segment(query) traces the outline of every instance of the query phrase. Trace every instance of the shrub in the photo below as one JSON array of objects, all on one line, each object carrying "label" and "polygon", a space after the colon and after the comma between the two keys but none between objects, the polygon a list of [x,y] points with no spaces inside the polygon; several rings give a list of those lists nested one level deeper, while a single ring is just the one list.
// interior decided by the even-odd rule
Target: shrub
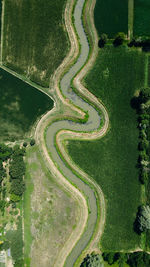
[{"label": "shrub", "polygon": [[31,146],[35,145],[35,139],[31,139],[30,144]]},{"label": "shrub", "polygon": [[122,45],[126,37],[127,36],[123,33],[121,32],[117,34],[113,42],[114,47],[116,47]]},{"label": "shrub", "polygon": [[87,255],[84,259],[80,266],[81,267],[89,267],[87,266],[92,267],[102,267],[104,266],[103,261],[103,260],[100,254],[96,254],[93,253],[89,255],[88,253]]},{"label": "shrub", "polygon": [[105,45],[107,41],[107,35],[106,34],[102,34],[100,39],[98,43],[99,48],[103,48]]},{"label": "shrub", "polygon": [[150,208],[147,204],[146,206],[143,206],[139,207],[137,214],[136,220],[135,223],[136,228],[137,232],[139,232],[140,233],[150,229]]},{"label": "shrub", "polygon": [[27,142],[24,142],[23,145],[25,147],[27,147]]}]

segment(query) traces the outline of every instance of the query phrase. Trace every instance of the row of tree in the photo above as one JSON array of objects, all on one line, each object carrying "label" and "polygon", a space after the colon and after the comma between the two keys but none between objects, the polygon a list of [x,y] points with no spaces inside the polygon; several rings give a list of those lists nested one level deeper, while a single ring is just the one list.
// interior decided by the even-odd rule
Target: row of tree
[{"label": "row of tree", "polygon": [[23,180],[23,178],[25,174],[25,165],[23,157],[24,157],[25,153],[25,148],[20,148],[19,146],[15,146],[13,149],[13,154],[12,152],[11,158],[9,164],[9,170],[11,185],[10,191],[11,195],[11,201],[15,202],[19,200],[23,194],[25,190],[25,184]]},{"label": "row of tree", "polygon": [[[132,104],[134,108],[136,108],[138,116],[139,139],[139,143],[138,147],[139,151],[138,165],[139,171],[139,179],[142,184],[145,184],[146,189],[150,181],[150,147],[149,143],[150,139],[150,129],[149,125],[150,121],[150,88],[146,87],[141,89],[138,96],[133,98],[132,100]],[[136,219],[134,223],[134,227],[135,231],[139,234],[150,229],[150,209],[148,201],[147,204],[140,206],[137,213]]]},{"label": "row of tree", "polygon": [[[150,37],[144,36],[140,37],[136,37],[132,39],[132,40],[127,43],[127,37],[123,32],[118,32],[112,42],[115,48],[121,45],[126,42],[129,48],[130,47],[141,47],[144,52],[149,52],[150,50]],[[100,38],[98,42],[98,46],[101,48],[103,48],[106,44],[108,41],[108,37],[107,35],[103,33]]]},{"label": "row of tree", "polygon": [[112,252],[106,253],[106,252],[102,254],[104,260],[106,261],[111,265],[117,262],[120,267],[123,267],[125,264],[126,262],[129,266],[134,267],[143,267],[150,266],[150,254],[149,254],[145,252],[126,253],[118,252]]},{"label": "row of tree", "polygon": [[102,255],[93,253],[89,255],[89,254],[85,257],[80,267],[104,267],[104,261],[108,262],[109,265],[111,265],[117,262],[119,267],[124,267],[126,263],[131,267],[146,267],[150,266],[150,254],[143,252],[128,253],[118,252],[104,252]]}]

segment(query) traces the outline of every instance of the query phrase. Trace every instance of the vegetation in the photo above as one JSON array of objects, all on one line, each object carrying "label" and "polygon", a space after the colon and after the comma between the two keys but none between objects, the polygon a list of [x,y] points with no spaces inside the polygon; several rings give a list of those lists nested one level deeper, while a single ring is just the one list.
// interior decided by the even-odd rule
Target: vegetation
[{"label": "vegetation", "polygon": [[77,204],[71,196],[67,194],[57,185],[56,180],[48,170],[43,159],[38,151],[37,145],[29,146],[26,153],[26,176],[25,174],[26,190],[24,196],[24,222],[25,228],[24,243],[25,241],[24,252],[25,262],[27,266],[34,266],[39,267],[43,266],[45,267],[49,267],[50,263],[54,265],[60,251],[63,246],[76,226],[77,214]]},{"label": "vegetation", "polygon": [[125,40],[126,37],[124,33],[121,32],[119,33],[115,36],[115,38],[113,42],[114,47],[118,47],[118,46],[122,45]]},{"label": "vegetation", "polygon": [[108,38],[107,39],[107,35],[103,33],[100,38],[99,42],[98,43],[99,48],[103,48],[104,47],[106,43]]},{"label": "vegetation", "polygon": [[89,255],[88,253],[87,255],[84,259],[80,266],[81,267],[102,267],[104,266],[103,261],[103,260],[100,254],[96,254],[93,253]]},{"label": "vegetation", "polygon": [[8,0],[5,3],[4,26],[3,61],[4,65],[5,65],[19,73],[23,74],[33,81],[48,88],[50,77],[66,55],[68,47],[67,37],[64,30],[63,19],[63,11],[67,0],[54,0],[56,1],[42,0],[25,0],[20,2]]},{"label": "vegetation", "polygon": [[134,36],[141,36],[146,35],[150,36],[150,15],[149,17],[150,11],[150,1],[148,0],[134,0]]},{"label": "vegetation", "polygon": [[48,96],[44,94],[40,91],[32,87],[6,72],[1,69],[0,72],[0,91],[1,95],[0,100],[0,123],[1,127],[0,134],[0,141],[15,141],[19,139],[24,139],[24,136],[28,134],[31,128],[37,119],[41,115],[52,108],[53,102]]},{"label": "vegetation", "polygon": [[141,186],[139,182],[139,174],[137,166],[138,154],[138,140],[139,132],[137,128],[137,117],[136,112],[131,106],[131,100],[136,90],[143,86],[145,77],[143,65],[145,64],[145,54],[130,50],[123,46],[116,48],[109,45],[99,52],[94,68],[90,71],[85,80],[87,88],[93,93],[102,101],[108,110],[110,121],[110,127],[108,133],[100,140],[90,142],[80,141],[69,141],[68,146],[68,150],[74,161],[94,179],[95,179],[102,189],[107,203],[106,223],[104,233],[102,237],[101,244],[103,250],[114,251],[125,249],[132,249],[139,245],[140,238],[133,230],[133,222],[135,221],[137,208],[141,205],[140,197],[141,193]]},{"label": "vegetation", "polygon": [[104,32],[109,35],[107,36],[110,38],[111,38],[115,36],[117,32],[125,32],[127,35],[128,29],[128,0],[121,0],[123,1],[117,0],[114,1],[110,0],[104,0],[102,1],[96,1],[96,5],[94,13],[96,29],[97,29],[99,36]]}]

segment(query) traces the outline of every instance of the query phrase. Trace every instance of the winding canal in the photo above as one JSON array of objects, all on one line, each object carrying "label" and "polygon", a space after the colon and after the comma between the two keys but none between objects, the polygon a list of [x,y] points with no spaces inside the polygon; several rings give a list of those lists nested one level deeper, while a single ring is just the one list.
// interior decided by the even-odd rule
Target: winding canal
[{"label": "winding canal", "polygon": [[[72,91],[68,90],[70,88],[70,84],[72,79],[83,65],[84,65],[88,57],[89,51],[89,47],[87,39],[83,28],[82,21],[82,12],[85,0],[78,0],[75,7],[74,12],[74,22],[76,30],[78,34],[81,47],[81,52],[79,57],[77,61],[63,77],[60,84],[61,85],[61,89],[64,95],[68,98],[76,105],[86,111],[88,111],[89,117],[87,123],[83,124],[77,123],[70,121],[65,120],[52,123],[48,128],[46,134],[46,140],[47,148],[51,153],[53,161],[57,162],[57,163],[63,174],[81,190],[87,198],[90,211],[88,219],[87,226],[81,238],[77,243],[68,257],[65,263],[65,267],[70,267],[74,265],[75,262],[87,245],[93,234],[95,226],[97,219],[97,210],[96,199],[93,190],[86,184],[74,174],[72,172],[64,163],[59,156],[55,147],[54,142],[55,136],[58,130],[65,129],[81,132],[83,131],[85,132],[92,131],[98,128],[100,124],[100,118],[96,110],[86,102],[83,100]],[[83,155],[84,158],[86,155]]]}]

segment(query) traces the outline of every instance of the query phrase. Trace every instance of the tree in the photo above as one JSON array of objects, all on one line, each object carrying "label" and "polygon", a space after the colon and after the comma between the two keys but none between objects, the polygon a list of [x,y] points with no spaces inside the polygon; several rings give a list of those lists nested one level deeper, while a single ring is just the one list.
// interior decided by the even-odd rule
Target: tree
[{"label": "tree", "polygon": [[116,47],[122,45],[126,37],[124,33],[120,32],[116,35],[116,36],[113,42],[114,47]]},{"label": "tree", "polygon": [[102,267],[104,266],[103,261],[103,260],[100,254],[96,254],[93,253],[89,255],[88,253],[87,255],[84,259],[80,266],[81,267]]},{"label": "tree", "polygon": [[24,142],[23,145],[25,147],[27,147],[27,142]]},{"label": "tree", "polygon": [[98,46],[101,48],[103,48],[105,45],[107,41],[107,35],[103,33],[101,36],[100,41],[99,39]]},{"label": "tree", "polygon": [[146,103],[149,99],[150,101],[150,88],[149,87],[145,87],[143,88],[142,88],[139,95],[141,103]]},{"label": "tree", "polygon": [[150,229],[150,208],[147,204],[146,206],[141,206],[138,211],[137,213],[136,222],[135,221],[136,225],[137,230],[139,230],[139,232],[143,232]]},{"label": "tree", "polygon": [[35,143],[35,139],[31,139],[30,144],[32,147]]},{"label": "tree", "polygon": [[104,252],[102,255],[104,260],[107,261],[111,266],[116,260],[116,256],[115,258],[116,255],[115,254],[117,253],[111,252],[106,253],[108,252]]},{"label": "tree", "polygon": [[18,196],[22,196],[23,192],[24,194],[25,188],[25,183],[24,182],[19,180],[20,179],[13,179],[11,185],[10,193],[13,194],[17,195]]}]

